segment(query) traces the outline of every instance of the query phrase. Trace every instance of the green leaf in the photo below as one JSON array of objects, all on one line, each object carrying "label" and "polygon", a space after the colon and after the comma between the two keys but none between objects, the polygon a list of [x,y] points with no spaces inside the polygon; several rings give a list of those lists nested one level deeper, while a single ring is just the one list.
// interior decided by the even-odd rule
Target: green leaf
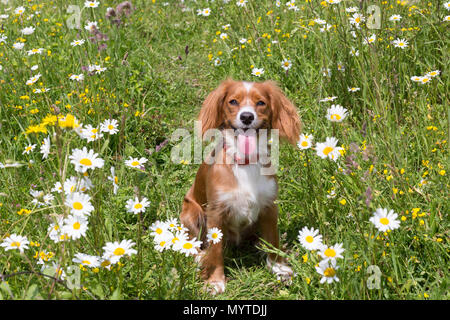
[{"label": "green leaf", "polygon": [[120,288],[116,288],[116,290],[115,290],[110,298],[110,300],[122,300],[123,298],[121,294]]},{"label": "green leaf", "polygon": [[24,301],[25,300],[31,300],[42,299],[42,297],[40,296],[37,284],[32,284],[28,289],[25,295]]},{"label": "green leaf", "polygon": [[10,296],[13,300],[14,299],[14,295],[13,295],[11,290],[7,282],[3,281],[2,281],[0,285],[0,289]]}]

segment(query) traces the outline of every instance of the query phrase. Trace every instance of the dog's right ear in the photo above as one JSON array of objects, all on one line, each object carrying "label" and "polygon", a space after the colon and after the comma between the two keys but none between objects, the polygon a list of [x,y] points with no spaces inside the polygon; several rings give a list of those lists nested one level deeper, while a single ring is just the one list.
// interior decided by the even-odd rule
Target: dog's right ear
[{"label": "dog's right ear", "polygon": [[233,80],[229,79],[224,81],[213,91],[209,94],[203,103],[198,119],[201,123],[201,132],[202,138],[206,131],[210,129],[217,128],[223,123],[223,109],[224,100],[230,87],[234,82]]}]

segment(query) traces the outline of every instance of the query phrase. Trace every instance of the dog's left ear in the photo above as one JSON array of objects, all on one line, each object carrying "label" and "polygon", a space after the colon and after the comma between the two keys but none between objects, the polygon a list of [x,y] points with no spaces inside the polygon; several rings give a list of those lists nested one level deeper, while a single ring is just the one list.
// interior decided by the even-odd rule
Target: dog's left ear
[{"label": "dog's left ear", "polygon": [[284,94],[274,81],[265,81],[264,84],[269,92],[270,102],[272,110],[272,129],[278,129],[280,138],[285,140],[294,145],[298,142],[302,124],[296,108],[288,98]]}]

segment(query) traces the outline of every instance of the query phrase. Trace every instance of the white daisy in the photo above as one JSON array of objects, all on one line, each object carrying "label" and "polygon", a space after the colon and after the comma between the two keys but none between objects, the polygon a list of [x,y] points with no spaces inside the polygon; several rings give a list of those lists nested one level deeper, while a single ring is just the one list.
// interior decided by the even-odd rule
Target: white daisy
[{"label": "white daisy", "polygon": [[184,231],[176,231],[175,233],[168,231],[170,232],[165,232],[161,235],[154,238],[155,242],[158,242],[165,239],[168,239],[169,245],[173,247],[175,245],[180,241],[186,241],[188,240],[188,236],[186,232]]},{"label": "white daisy", "polygon": [[240,7],[244,7],[246,5],[247,1],[248,0],[238,0],[236,3],[236,5]]},{"label": "white daisy", "polygon": [[84,74],[80,73],[82,74],[73,74],[68,78],[71,80],[77,80],[75,81],[80,82],[84,80]]},{"label": "white daisy", "polygon": [[331,97],[327,97],[323,99],[319,100],[319,102],[326,102],[333,101],[338,98],[335,96],[329,96]]},{"label": "white daisy", "polygon": [[431,77],[430,77],[426,75],[421,77],[420,78],[418,82],[422,84],[426,84],[430,82],[431,81]]},{"label": "white daisy", "polygon": [[20,6],[18,7],[14,10],[15,15],[16,14],[17,15],[21,15],[25,12],[25,8],[22,6]]},{"label": "white daisy", "polygon": [[138,197],[135,197],[135,199],[131,199],[127,200],[126,204],[126,208],[128,212],[136,214],[141,212],[145,212],[146,208],[147,207],[151,204],[150,203],[146,197],[142,198],[142,200],[139,200]]},{"label": "white daisy", "polygon": [[402,17],[400,15],[396,14],[392,15],[389,19],[389,21],[391,21],[395,22],[400,21]]},{"label": "white daisy", "polygon": [[82,253],[79,253],[75,254],[73,259],[71,260],[74,262],[90,268],[95,268],[100,266],[100,259],[99,257],[86,254]]},{"label": "white daisy", "polygon": [[104,136],[103,135],[98,128],[91,126],[93,125],[88,124],[81,130],[81,134],[83,138],[87,140],[89,142],[95,141],[100,139]]},{"label": "white daisy", "polygon": [[69,194],[65,200],[65,205],[69,207],[71,211],[72,214],[81,216],[85,216],[85,215],[89,216],[90,214],[94,209],[94,208],[90,202],[91,198],[89,195],[78,192],[74,192],[70,194]]},{"label": "white daisy", "polygon": [[303,229],[299,231],[298,238],[299,241],[304,248],[308,250],[319,250],[323,247],[322,240],[322,235],[319,234],[319,230],[315,230],[314,228],[308,229],[307,227],[303,227]]},{"label": "white daisy", "polygon": [[350,24],[354,25],[355,27],[359,28],[359,25],[365,21],[365,17],[362,14],[358,13],[354,13],[352,17],[350,18],[349,19]]},{"label": "white daisy", "polygon": [[36,146],[36,144],[28,144],[30,145],[26,146],[22,154],[28,154],[34,150]]},{"label": "white daisy", "polygon": [[170,232],[168,232],[163,235],[154,239],[154,247],[157,251],[161,252],[165,250],[170,248],[172,243],[171,244],[171,239],[172,237]]},{"label": "white daisy", "polygon": [[75,47],[76,46],[80,46],[85,43],[85,40],[83,39],[79,39],[81,40],[75,40],[70,43],[71,45],[71,46]]},{"label": "white daisy", "polygon": [[359,50],[358,50],[354,48],[352,48],[350,52],[349,52],[351,56],[359,56]]},{"label": "white daisy", "polygon": [[60,183],[59,181],[55,183],[53,189],[52,187],[51,192],[54,192],[61,193],[63,189],[63,187],[61,183],[61,181]]},{"label": "white daisy", "polygon": [[144,166],[144,164],[149,160],[141,156],[141,159],[135,158],[130,157],[129,159],[125,161],[125,165],[134,168],[139,168]]},{"label": "white daisy", "polygon": [[407,47],[408,47],[408,41],[404,39],[397,38],[397,39],[392,41],[392,43],[394,46],[395,47],[403,49]]},{"label": "white daisy", "polygon": [[50,140],[50,136],[45,137],[40,148],[40,153],[42,154],[42,158],[45,159],[47,158],[50,152],[50,146],[51,148]]},{"label": "white daisy", "polygon": [[440,70],[436,70],[428,72],[425,76],[432,78],[437,76],[441,73]]},{"label": "white daisy", "polygon": [[320,143],[316,143],[316,149],[317,155],[323,159],[328,158],[333,160],[336,161],[339,157],[341,153],[340,152],[344,149],[341,147],[337,147],[338,139],[337,139],[333,137],[327,137],[325,142]]},{"label": "white daisy", "polygon": [[110,134],[115,134],[119,131],[118,126],[118,121],[115,119],[106,119],[100,124],[100,128],[101,132],[106,132]]},{"label": "white daisy", "polygon": [[292,67],[292,63],[291,63],[290,59],[285,59],[283,60],[281,65],[283,69],[287,71],[288,70]]},{"label": "white daisy", "polygon": [[334,260],[324,260],[320,262],[318,266],[316,266],[316,270],[320,275],[321,273],[322,277],[320,281],[320,283],[325,283],[339,282],[339,278],[336,275],[336,270],[340,267],[336,265],[336,261]]},{"label": "white daisy", "polygon": [[327,109],[327,113],[326,118],[329,120],[333,122],[342,122],[347,116],[347,112],[348,110],[340,105],[336,105],[332,104],[330,108]]},{"label": "white daisy", "polygon": [[70,215],[64,220],[64,224],[62,228],[62,232],[66,234],[74,240],[78,239],[85,236],[88,229],[88,221],[85,216],[75,215]]},{"label": "white daisy", "polygon": [[327,245],[323,245],[319,252],[319,254],[323,259],[328,260],[334,260],[338,258],[343,258],[342,253],[346,250],[342,248],[343,244],[342,243],[338,243],[333,246],[328,247]]},{"label": "white daisy", "polygon": [[96,29],[98,29],[98,25],[96,21],[90,22],[92,21],[88,21],[84,28],[89,31],[92,32]]},{"label": "white daisy", "polygon": [[205,16],[205,17],[210,15],[211,13],[211,9],[209,8],[203,8],[205,9],[200,9],[197,11],[198,15],[200,15]]},{"label": "white daisy", "polygon": [[363,43],[366,44],[370,44],[375,42],[376,40],[376,34],[373,34],[369,37],[364,39]]},{"label": "white daisy", "polygon": [[21,32],[24,35],[29,35],[34,33],[35,29],[34,27],[26,27],[22,29]]},{"label": "white daisy", "polygon": [[26,85],[32,85],[38,81],[41,76],[41,75],[39,72],[38,74],[32,77],[28,80],[27,79]]},{"label": "white daisy", "polygon": [[23,49],[25,44],[21,42],[17,42],[13,44],[12,47],[17,50],[19,50]]},{"label": "white daisy", "polygon": [[358,87],[348,87],[348,91],[351,92],[356,92],[360,90],[360,88]]},{"label": "white daisy", "polygon": [[40,54],[42,53],[44,49],[42,48],[35,48],[33,49],[32,49],[28,51],[27,50],[27,54],[28,56],[36,54]]},{"label": "white daisy", "polygon": [[298,147],[303,150],[308,149],[312,147],[313,135],[307,134],[301,134],[299,138],[299,140],[297,144]]},{"label": "white daisy", "polygon": [[109,242],[103,247],[104,253],[102,258],[107,259],[113,264],[117,263],[120,259],[121,257],[126,256],[131,256],[132,254],[136,254],[137,252],[136,250],[131,248],[136,244],[130,240],[122,240],[120,243],[116,241],[114,242]]},{"label": "white daisy", "polygon": [[264,74],[264,69],[262,68],[253,68],[252,71],[252,75],[259,77]]},{"label": "white daisy", "polygon": [[214,228],[208,229],[207,236],[207,240],[210,241],[212,241],[214,245],[215,244],[220,242],[223,236],[223,234],[221,230],[219,228],[215,227]]},{"label": "white daisy", "polygon": [[399,228],[400,224],[400,220],[397,220],[398,215],[392,210],[389,210],[385,208],[378,208],[373,214],[373,216],[368,220],[373,223],[378,230],[382,232],[386,232],[388,230],[393,230]]},{"label": "white daisy", "polygon": [[360,8],[353,6],[355,7],[349,7],[345,9],[346,11],[346,12],[350,13],[354,13],[360,10],[358,9]]},{"label": "white daisy", "polygon": [[200,247],[202,243],[201,241],[197,241],[195,237],[193,239],[189,240],[181,240],[175,243],[172,247],[174,251],[177,251],[185,254],[186,256],[193,255],[197,254]]},{"label": "white daisy", "polygon": [[11,250],[19,250],[21,254],[22,252],[23,254],[24,250],[29,248],[28,246],[29,242],[27,238],[19,235],[13,234],[10,235],[10,236],[4,239],[0,246],[4,247],[6,251]]},{"label": "white daisy", "polygon": [[169,227],[167,223],[157,220],[159,221],[155,221],[150,227],[150,235],[154,237],[162,236],[164,233],[169,232]]},{"label": "white daisy", "polygon": [[99,4],[99,2],[94,0],[95,1],[85,1],[84,6],[87,8],[97,8]]},{"label": "white daisy", "polygon": [[85,173],[89,169],[102,168],[104,164],[104,159],[98,158],[98,154],[91,150],[88,151],[86,147],[83,147],[83,149],[74,149],[69,157],[71,159],[71,163],[74,164],[76,172]]}]

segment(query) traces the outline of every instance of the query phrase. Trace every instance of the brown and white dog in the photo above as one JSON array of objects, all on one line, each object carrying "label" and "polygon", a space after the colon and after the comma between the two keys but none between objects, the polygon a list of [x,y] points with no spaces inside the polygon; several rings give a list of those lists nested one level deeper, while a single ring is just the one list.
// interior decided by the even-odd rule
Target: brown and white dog
[{"label": "brown and white dog", "polygon": [[[298,141],[301,128],[301,122],[296,109],[273,81],[258,82],[250,82],[226,80],[210,93],[204,102],[198,118],[201,122],[202,136],[209,129],[231,130],[238,132],[235,139],[225,139],[215,158],[222,160],[212,163],[203,162],[198,171],[194,182],[184,198],[180,220],[189,230],[190,236],[203,241],[202,250],[198,256],[202,271],[202,276],[212,287],[213,294],[225,291],[225,283],[223,249],[223,241],[215,244],[209,243],[205,240],[206,230],[216,227],[223,231],[223,240],[238,242],[250,233],[258,232],[260,237],[275,247],[279,249],[279,238],[277,222],[278,216],[278,208],[274,202],[277,197],[278,188],[275,175],[261,175],[261,165],[258,161],[250,163],[248,159],[252,152],[257,153],[255,138],[245,132],[262,130],[278,129],[279,137],[295,145]],[[293,274],[292,270],[279,255],[271,253],[267,258],[267,264],[270,270],[282,279],[290,279]],[[243,161],[236,161],[238,153],[246,159]]]}]

